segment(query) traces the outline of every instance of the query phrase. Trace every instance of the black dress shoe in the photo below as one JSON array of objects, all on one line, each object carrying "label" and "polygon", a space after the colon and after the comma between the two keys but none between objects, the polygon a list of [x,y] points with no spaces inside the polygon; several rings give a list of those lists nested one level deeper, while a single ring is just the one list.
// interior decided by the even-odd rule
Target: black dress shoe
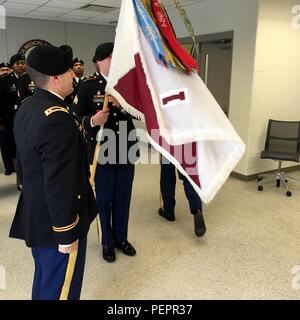
[{"label": "black dress shoe", "polygon": [[111,246],[107,247],[103,247],[103,257],[105,261],[106,259],[106,261],[111,263],[115,261],[116,259],[115,251],[113,247]]},{"label": "black dress shoe", "polygon": [[174,215],[168,216],[162,208],[161,207],[158,211],[159,215],[168,220],[169,221],[175,221],[175,217]]},{"label": "black dress shoe", "polygon": [[206,230],[205,222],[204,220],[203,213],[199,210],[195,213],[193,213],[194,221],[194,230],[195,234],[197,237],[201,237],[205,234]]},{"label": "black dress shoe", "polygon": [[115,247],[119,249],[126,255],[130,256],[134,256],[136,255],[136,251],[134,247],[127,241],[125,241],[121,243],[117,242],[115,243]]},{"label": "black dress shoe", "polygon": [[7,176],[12,175],[13,171],[7,170],[5,170],[5,175]]}]

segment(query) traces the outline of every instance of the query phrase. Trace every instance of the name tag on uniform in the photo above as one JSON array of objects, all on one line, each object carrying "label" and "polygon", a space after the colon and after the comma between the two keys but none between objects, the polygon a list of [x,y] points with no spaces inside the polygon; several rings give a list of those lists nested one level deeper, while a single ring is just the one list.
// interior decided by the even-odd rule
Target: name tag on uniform
[{"label": "name tag on uniform", "polygon": [[28,90],[32,92],[34,92],[35,88],[35,86],[33,82],[31,82],[28,87]]},{"label": "name tag on uniform", "polygon": [[101,92],[99,91],[98,90],[96,95],[94,95],[93,99],[93,103],[98,104],[96,105],[101,105],[99,104],[103,103],[105,95],[101,95]]},{"label": "name tag on uniform", "polygon": [[14,85],[10,88],[10,92],[14,92],[14,94],[17,90],[15,84],[12,84]]}]

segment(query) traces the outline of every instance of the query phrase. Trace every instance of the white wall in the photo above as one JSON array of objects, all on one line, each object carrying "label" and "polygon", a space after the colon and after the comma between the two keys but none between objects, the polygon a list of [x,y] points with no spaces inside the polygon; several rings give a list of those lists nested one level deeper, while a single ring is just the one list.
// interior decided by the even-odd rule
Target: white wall
[{"label": "white wall", "polygon": [[[256,35],[258,12],[258,0],[209,0],[187,7],[186,11],[193,25],[196,35],[202,35],[227,31],[234,31],[234,36],[233,57],[231,87],[229,115],[230,120],[242,139],[247,145],[249,138],[250,113],[252,102],[252,90]],[[169,14],[178,37],[186,37],[188,34],[176,10]],[[246,154],[235,169],[236,173],[237,172],[247,176],[248,158]]]},{"label": "white wall", "polygon": [[5,31],[0,29],[0,63],[7,60],[7,52],[6,39],[6,35]]},{"label": "white wall", "polygon": [[73,47],[74,56],[80,56],[85,62],[86,68],[86,74],[90,74],[94,72],[92,60],[96,46],[102,42],[109,41],[113,41],[115,36],[115,29],[116,28],[96,25],[75,23],[66,23],[58,21],[41,20],[7,17],[7,30],[0,30],[0,61],[7,61],[12,55],[16,53],[19,49],[26,41],[34,39],[40,39],[48,41],[54,45],[58,45],[67,44]]},{"label": "white wall", "polygon": [[[292,27],[292,7],[300,3],[298,0],[260,0],[254,70],[252,101],[250,116],[249,138],[248,145],[248,168],[247,173],[250,175],[259,172],[275,168],[276,163],[270,160],[259,160],[259,155],[264,146],[268,119],[289,120],[300,120],[300,29],[295,31]],[[285,166],[296,165],[294,163],[285,163]]]}]

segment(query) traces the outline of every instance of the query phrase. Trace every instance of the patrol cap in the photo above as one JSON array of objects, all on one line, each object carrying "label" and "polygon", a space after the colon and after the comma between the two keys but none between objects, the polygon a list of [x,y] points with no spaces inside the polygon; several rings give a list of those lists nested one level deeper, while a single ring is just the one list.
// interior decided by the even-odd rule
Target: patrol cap
[{"label": "patrol cap", "polygon": [[24,60],[26,59],[24,54],[18,53],[14,55],[13,55],[10,60],[10,66],[13,66],[17,61]]},{"label": "patrol cap", "polygon": [[80,64],[84,65],[84,61],[81,59],[77,57],[74,59],[73,58],[72,65],[72,69],[76,63],[80,63]]},{"label": "patrol cap", "polygon": [[95,53],[93,60],[93,62],[100,61],[101,61],[107,58],[113,51],[114,47],[114,43],[110,42],[106,42],[101,44],[96,48]]},{"label": "patrol cap", "polygon": [[50,45],[45,46],[38,46],[33,49],[28,55],[27,62],[28,66],[45,75],[51,76],[55,76],[63,74],[69,70],[72,66],[73,52],[70,46],[65,45],[58,47]]}]

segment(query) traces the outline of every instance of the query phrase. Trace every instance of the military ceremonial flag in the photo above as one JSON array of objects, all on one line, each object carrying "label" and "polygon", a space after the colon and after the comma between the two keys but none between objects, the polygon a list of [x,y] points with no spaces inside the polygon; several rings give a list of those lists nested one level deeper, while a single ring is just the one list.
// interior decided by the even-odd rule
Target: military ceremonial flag
[{"label": "military ceremonial flag", "polygon": [[[184,72],[175,68],[172,64],[166,51],[163,35],[145,8],[140,0],[123,0],[121,7],[107,88],[107,92],[116,97],[126,111],[134,116],[138,116],[145,122],[149,141],[156,150],[177,167],[180,172],[187,177],[198,194],[205,203],[210,202],[224,183],[242,156],[245,150],[245,146],[218,104],[197,73],[192,71],[193,61],[185,58],[182,51],[176,57],[185,59],[184,65],[190,65]],[[176,56],[176,48],[172,51]],[[179,45],[173,43],[174,48]],[[169,39],[174,40],[172,35]]]}]

